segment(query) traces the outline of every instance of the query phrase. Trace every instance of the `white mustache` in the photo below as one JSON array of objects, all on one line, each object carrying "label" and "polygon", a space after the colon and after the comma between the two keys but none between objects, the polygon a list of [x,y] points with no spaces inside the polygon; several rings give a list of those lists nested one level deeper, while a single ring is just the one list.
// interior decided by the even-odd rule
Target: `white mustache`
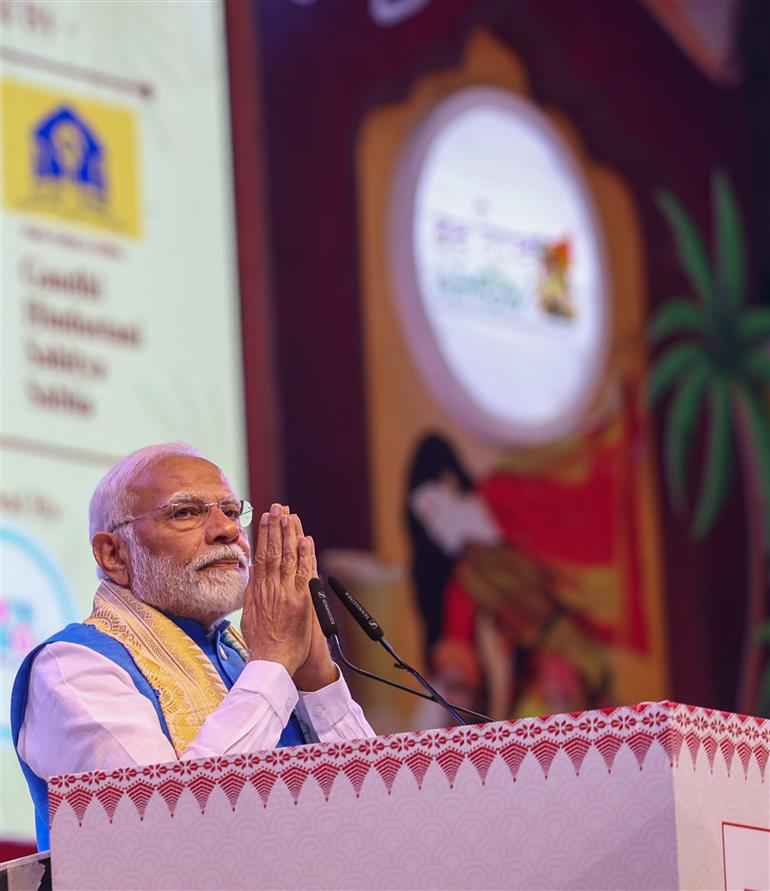
[{"label": "white mustache", "polygon": [[190,561],[187,565],[194,570],[199,570],[215,563],[225,560],[237,560],[238,564],[241,569],[247,568],[247,564],[245,556],[242,550],[237,545],[222,545],[212,549],[205,554],[198,558]]}]

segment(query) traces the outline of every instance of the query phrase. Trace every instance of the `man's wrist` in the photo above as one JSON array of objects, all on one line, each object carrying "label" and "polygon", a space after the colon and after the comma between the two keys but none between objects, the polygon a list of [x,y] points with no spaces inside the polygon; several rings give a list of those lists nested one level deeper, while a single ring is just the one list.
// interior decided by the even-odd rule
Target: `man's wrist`
[{"label": "man's wrist", "polygon": [[270,652],[261,652],[257,650],[249,650],[249,662],[257,661],[268,662],[272,662],[280,665],[286,670],[290,677],[297,671],[297,662],[288,655],[284,653]]},{"label": "man's wrist", "polygon": [[310,693],[315,692],[336,682],[340,676],[339,670],[333,662],[329,661],[328,665],[318,670],[308,670],[304,668],[299,670],[294,674],[293,679],[297,690],[303,693]]}]

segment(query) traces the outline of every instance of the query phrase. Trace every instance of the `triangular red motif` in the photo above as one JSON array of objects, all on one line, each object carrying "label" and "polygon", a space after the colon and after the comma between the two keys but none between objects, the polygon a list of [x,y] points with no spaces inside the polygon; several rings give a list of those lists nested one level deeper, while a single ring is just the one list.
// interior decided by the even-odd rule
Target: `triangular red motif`
[{"label": "triangular red motif", "polygon": [[450,788],[453,788],[457,773],[462,763],[465,759],[465,755],[456,749],[450,748],[441,752],[435,759],[444,773],[449,783]]},{"label": "triangular red motif", "polygon": [[383,781],[389,795],[390,795],[397,775],[402,766],[402,762],[396,758],[390,755],[385,755],[373,764],[373,766]]},{"label": "triangular red motif", "polygon": [[53,822],[57,811],[64,797],[64,796],[49,786],[48,794],[49,810],[49,827]]},{"label": "triangular red motif", "polygon": [[311,774],[321,789],[325,799],[328,801],[329,796],[333,783],[340,771],[340,767],[327,761],[316,764],[311,770]]},{"label": "triangular red motif", "polygon": [[423,752],[417,751],[408,756],[405,763],[414,776],[419,789],[421,788],[426,772],[431,763],[432,759]]},{"label": "triangular red motif", "polygon": [[485,746],[479,746],[471,750],[467,756],[477,771],[481,781],[482,785],[485,784],[489,769],[496,756],[495,750]]},{"label": "triangular red motif", "polygon": [[736,749],[742,764],[745,778],[747,779],[750,759],[751,758],[752,750],[743,739],[738,745]]},{"label": "triangular red motif", "polygon": [[694,731],[690,730],[685,737],[685,741],[690,754],[693,768],[695,770],[697,763],[697,758],[701,743],[699,738]]},{"label": "triangular red motif", "polygon": [[246,777],[241,773],[234,771],[230,771],[218,779],[218,784],[222,789],[227,797],[233,811],[235,811],[238,800],[243,787],[246,783]]},{"label": "triangular red motif", "polygon": [[355,758],[342,765],[342,771],[350,781],[358,798],[364,781],[372,766],[368,762],[358,758]]},{"label": "triangular red motif", "polygon": [[92,793],[81,788],[76,787],[66,796],[66,800],[74,812],[79,823],[82,823],[85,812],[93,797]]},{"label": "triangular red motif", "polygon": [[575,770],[576,775],[579,775],[581,767],[587,753],[591,747],[591,743],[583,737],[573,737],[564,744],[564,749],[571,761]]},{"label": "triangular red motif", "polygon": [[594,744],[604,760],[609,773],[611,773],[615,758],[622,745],[622,740],[614,734],[606,733],[596,740]]},{"label": "triangular red motif", "polygon": [[678,763],[680,750],[683,743],[683,737],[678,729],[670,725],[662,729],[658,737],[659,742],[663,747],[667,754],[671,765]]},{"label": "triangular red motif", "polygon": [[156,787],[158,792],[166,804],[168,808],[170,816],[173,817],[175,812],[178,801],[185,788],[184,783],[175,777],[171,776],[163,781]]},{"label": "triangular red motif", "polygon": [[187,782],[187,788],[191,791],[199,805],[202,814],[205,813],[205,809],[210,795],[215,785],[214,781],[206,774],[198,774]]},{"label": "triangular red motif", "polygon": [[558,746],[549,739],[540,739],[532,748],[532,752],[539,764],[546,778],[555,756],[558,751]]},{"label": "triangular red motif", "polygon": [[521,765],[528,751],[527,748],[516,742],[511,742],[500,750],[500,754],[508,768],[514,781],[515,781]]},{"label": "triangular red motif", "polygon": [[626,741],[633,753],[637,761],[640,770],[642,770],[645,759],[650,747],[653,742],[653,736],[645,731],[637,731],[628,737]]},{"label": "triangular red motif", "polygon": [[124,790],[115,785],[109,785],[98,789],[95,794],[104,809],[110,823],[112,822],[117,805],[124,796]]},{"label": "triangular red motif", "polygon": [[715,738],[710,732],[702,738],[701,743],[706,754],[711,772],[713,773],[714,761],[717,749],[717,743]]},{"label": "triangular red motif", "polygon": [[719,747],[722,754],[728,774],[729,775],[731,771],[733,757],[735,750],[735,746],[732,740],[728,737],[724,737],[720,740]]},{"label": "triangular red motif", "polygon": [[140,819],[143,819],[145,811],[150,799],[155,791],[155,787],[143,780],[139,780],[126,789],[126,793],[133,803],[139,815]]},{"label": "triangular red motif", "polygon": [[754,747],[753,752],[754,756],[759,768],[762,781],[763,783],[767,762],[768,764],[768,750],[767,746],[760,742]]},{"label": "triangular red motif", "polygon": [[302,788],[309,774],[308,770],[302,767],[295,765],[291,765],[281,772],[280,777],[292,796],[296,805]]},{"label": "triangular red motif", "polygon": [[258,793],[262,801],[264,807],[266,807],[270,793],[277,779],[277,775],[271,770],[266,768],[256,770],[249,779],[252,785]]}]

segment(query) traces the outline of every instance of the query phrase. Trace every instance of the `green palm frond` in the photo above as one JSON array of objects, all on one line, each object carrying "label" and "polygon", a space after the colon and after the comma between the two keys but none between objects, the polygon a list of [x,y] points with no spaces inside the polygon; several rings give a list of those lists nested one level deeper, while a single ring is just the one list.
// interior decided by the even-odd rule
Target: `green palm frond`
[{"label": "green palm frond", "polygon": [[686,491],[685,462],[697,420],[703,406],[711,369],[704,363],[698,363],[678,388],[668,413],[665,438],[667,474],[675,507],[682,507]]},{"label": "green palm frond", "polygon": [[698,333],[706,333],[708,329],[708,317],[701,306],[685,299],[673,299],[664,304],[656,313],[649,327],[649,337],[654,342],[658,342],[672,334],[689,332]]},{"label": "green palm frond", "polygon": [[[710,531],[726,499],[731,480],[731,461],[735,446],[740,444],[742,460],[755,463],[761,476],[765,506],[770,514],[770,420],[766,400],[767,388],[770,384],[770,308],[744,307],[746,293],[744,236],[739,208],[731,185],[724,173],[716,172],[712,179],[714,233],[713,256],[710,260],[704,241],[682,204],[669,192],[659,192],[655,197],[670,227],[681,266],[693,288],[693,299],[676,298],[666,302],[653,316],[647,333],[653,344],[671,338],[672,342],[656,357],[647,385],[648,403],[653,404],[671,389],[675,392],[667,408],[664,436],[667,488],[674,507],[682,507],[687,493],[687,462],[695,432],[707,402],[710,408],[705,429],[706,453],[690,535],[700,539]],[[734,442],[736,425],[746,420],[751,435]]]},{"label": "green palm frond", "polygon": [[752,439],[760,477],[760,496],[767,512],[770,496],[770,417],[766,407],[751,387],[744,382],[740,382],[733,387],[733,392],[737,401],[744,409]]},{"label": "green palm frond", "polygon": [[706,250],[702,241],[692,221],[682,206],[674,196],[667,192],[658,192],[657,201],[668,221],[674,236],[681,264],[702,303],[707,309],[714,306],[716,298],[714,284]]},{"label": "green palm frond", "polygon": [[658,358],[648,382],[647,391],[647,399],[652,406],[674,383],[678,375],[686,369],[692,363],[705,361],[705,355],[702,347],[694,343],[684,343],[669,347]]},{"label": "green palm frond", "polygon": [[748,310],[741,315],[736,324],[736,330],[739,337],[742,342],[747,343],[757,340],[768,340],[770,337],[770,309],[766,308],[758,308]]},{"label": "green palm frond", "polygon": [[740,216],[732,189],[725,175],[719,172],[714,175],[712,186],[715,226],[714,240],[716,255],[717,277],[721,291],[732,308],[738,308],[743,304],[745,297],[744,262],[743,237]]},{"label": "green palm frond", "polygon": [[732,432],[731,428],[729,392],[727,382],[720,377],[714,380],[711,387],[711,416],[708,434],[706,465],[699,499],[692,527],[692,534],[697,539],[703,538],[711,528],[721,508],[728,490],[731,474]]}]

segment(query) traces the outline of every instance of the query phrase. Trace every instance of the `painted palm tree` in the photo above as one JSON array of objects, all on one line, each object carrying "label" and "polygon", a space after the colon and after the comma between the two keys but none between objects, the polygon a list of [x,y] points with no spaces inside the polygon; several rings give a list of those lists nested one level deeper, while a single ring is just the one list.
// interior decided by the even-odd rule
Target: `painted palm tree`
[{"label": "painted palm tree", "polygon": [[648,396],[653,403],[670,390],[664,434],[667,489],[674,508],[681,512],[686,508],[689,483],[688,464],[695,432],[704,423],[706,448],[690,529],[693,539],[705,539],[716,521],[731,486],[736,455],[740,463],[747,523],[748,581],[745,638],[737,706],[744,713],[757,707],[755,698],[759,679],[761,650],[755,632],[766,616],[767,582],[766,572],[768,495],[770,483],[770,428],[767,397],[770,380],[770,310],[766,307],[747,307],[742,226],[734,194],[725,175],[716,172],[711,182],[714,227],[713,262],[693,222],[677,199],[663,191],[656,198],[674,237],[681,264],[695,297],[671,299],[661,306],[650,323],[649,334],[654,343],[670,342],[655,359],[648,384]]}]

